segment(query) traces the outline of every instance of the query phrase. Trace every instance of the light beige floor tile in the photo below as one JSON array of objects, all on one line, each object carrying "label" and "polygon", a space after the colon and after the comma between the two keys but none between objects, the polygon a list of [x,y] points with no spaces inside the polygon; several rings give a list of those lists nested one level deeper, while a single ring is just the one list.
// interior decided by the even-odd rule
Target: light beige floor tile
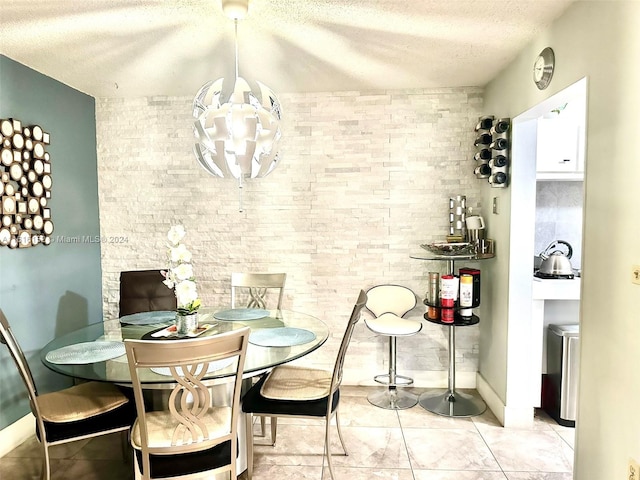
[{"label": "light beige floor tile", "polygon": [[[253,480],[287,480],[319,480],[321,476],[321,468],[319,464],[317,467],[303,466],[273,465],[256,465],[253,474]],[[246,471],[237,478],[240,480],[246,480],[247,478]]]},{"label": "light beige floor tile", "polygon": [[[41,464],[41,460],[33,460],[25,461],[25,458],[4,456],[5,457],[0,458],[0,479],[5,480],[40,480]],[[58,460],[52,460],[52,471],[56,471],[58,468]]]},{"label": "light beige floor tile", "polygon": [[366,396],[342,396],[340,403],[340,411],[339,413],[342,426],[384,427],[391,428],[399,428],[400,425],[397,411],[385,409],[374,406],[368,402]]},{"label": "light beige floor tile", "polygon": [[[341,418],[346,444],[351,454],[347,457],[336,455],[334,461],[337,480],[383,479],[406,480],[571,480],[575,429],[560,426],[543,411],[537,411],[532,429],[504,429],[490,411],[471,418],[451,418],[432,414],[419,406],[399,411],[381,409],[369,404],[366,397],[374,387],[342,387]],[[291,479],[296,480],[320,480],[324,437],[324,421],[316,419],[279,420],[277,447],[256,446],[255,480]],[[52,464],[53,480],[81,479],[86,480],[131,480],[133,476],[132,458],[122,459],[120,437],[116,434],[59,446],[52,448]],[[34,436],[0,459],[0,480],[39,480],[42,451]],[[332,451],[342,453],[335,426],[332,426]],[[325,462],[325,480],[329,480],[329,473]],[[506,472],[501,474],[496,458]],[[247,480],[245,473],[238,478]],[[268,440],[257,437],[256,442]]]},{"label": "light beige floor tile", "polygon": [[462,429],[405,429],[404,434],[413,469],[432,470],[475,470],[500,471],[499,467],[491,452],[478,433]]},{"label": "light beige floor tile", "polygon": [[561,430],[557,430],[556,432],[567,444],[571,449],[575,449],[575,430],[570,428],[563,427],[563,429]]},{"label": "light beige floor tile", "polygon": [[[409,469],[410,465],[408,456],[401,430],[397,428],[365,427],[346,427],[342,429],[349,456],[335,456],[334,465],[355,467],[374,468],[384,469],[388,468]],[[332,451],[341,452],[338,436],[334,436],[332,443]]]},{"label": "light beige floor tile", "polygon": [[59,460],[55,470],[52,475],[52,480],[67,480],[71,479],[94,480],[133,480],[133,466],[122,462],[110,460]]},{"label": "light beige floor tile", "polygon": [[[34,435],[13,450],[7,453],[5,457],[42,458],[42,448]],[[89,443],[89,440],[81,440],[73,442],[54,446],[49,449],[51,459],[58,459],[71,458],[79,452],[84,447]]]},{"label": "light beige floor tile", "polygon": [[429,428],[462,429],[476,431],[476,428],[471,418],[457,418],[439,415],[428,411],[419,405],[412,408],[398,411],[398,414],[402,428]]},{"label": "light beige floor tile", "polygon": [[573,450],[552,430],[540,430],[493,429],[482,432],[482,435],[504,472],[571,472],[573,463]]},{"label": "light beige floor tile", "polygon": [[469,471],[453,471],[445,470],[447,471],[425,470],[416,470],[414,473],[414,480],[507,480],[505,474],[501,472]]},{"label": "light beige floor tile", "polygon": [[[377,468],[373,469],[369,468],[359,468],[337,467],[334,466],[334,472],[337,480],[345,479],[352,480],[414,480],[414,477],[410,469],[383,469]],[[324,478],[326,480],[330,480],[329,469],[325,465]]]},{"label": "light beige floor tile", "polygon": [[123,459],[123,450],[121,434],[119,433],[96,437],[90,440],[73,457],[74,460],[90,460],[94,459],[99,460],[113,460],[121,462],[131,460],[133,453],[125,433],[124,444],[127,455],[127,459]]},{"label": "light beige floor tile", "polygon": [[572,480],[573,478],[572,473],[554,473],[532,472],[506,472],[507,480]]},{"label": "light beige floor tile", "polygon": [[491,470],[498,471],[500,468],[479,433],[461,429],[404,429],[404,435],[413,468],[419,470]]},{"label": "light beige floor tile", "polygon": [[[400,429],[396,429],[373,427],[343,427],[342,429],[349,456],[343,456],[337,432],[332,432],[332,447],[334,465],[345,466],[375,468],[410,468],[407,454]],[[278,432],[278,439],[275,447],[255,445],[254,450],[254,465],[288,465],[292,466],[307,465],[322,465],[322,459],[324,436],[324,429],[320,427],[287,425],[279,425]]]}]

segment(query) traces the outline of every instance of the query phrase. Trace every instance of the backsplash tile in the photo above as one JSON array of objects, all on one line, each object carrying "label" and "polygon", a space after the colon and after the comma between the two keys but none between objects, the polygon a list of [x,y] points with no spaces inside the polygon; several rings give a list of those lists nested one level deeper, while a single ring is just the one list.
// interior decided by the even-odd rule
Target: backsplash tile
[{"label": "backsplash tile", "polygon": [[583,182],[577,181],[538,181],[536,191],[536,206],[535,255],[540,253],[554,240],[564,240],[572,246],[573,250],[571,261],[573,268],[580,269],[581,265],[583,200]]}]

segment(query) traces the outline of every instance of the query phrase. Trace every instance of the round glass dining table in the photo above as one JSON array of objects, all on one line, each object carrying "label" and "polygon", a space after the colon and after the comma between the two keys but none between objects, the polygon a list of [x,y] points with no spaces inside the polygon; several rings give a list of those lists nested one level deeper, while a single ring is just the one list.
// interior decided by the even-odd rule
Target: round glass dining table
[{"label": "round glass dining table", "polygon": [[[264,310],[256,316],[253,309],[226,310],[219,308],[201,308],[199,312],[199,325],[207,328],[198,338],[239,329],[248,326],[251,330],[245,361],[243,377],[248,378],[274,367],[297,359],[314,351],[324,344],[330,334],[327,325],[319,319],[304,313],[287,310]],[[173,322],[171,312],[146,312],[146,321],[127,323],[127,318],[135,318],[135,315],[92,324],[52,340],[41,351],[41,359],[45,366],[58,373],[71,377],[87,380],[103,381],[130,386],[131,380],[126,355],[120,355],[106,360],[98,358],[94,361],[81,360],[75,364],[73,359],[58,362],[55,354],[71,350],[82,354],[83,349],[91,350],[92,345],[123,347],[120,343],[127,339],[138,339],[168,341],[190,341],[181,338],[157,336]],[[168,377],[161,372],[148,370],[140,377],[147,388],[162,387]],[[204,379],[224,379],[233,374],[231,367],[222,366],[218,369],[209,370]]]}]

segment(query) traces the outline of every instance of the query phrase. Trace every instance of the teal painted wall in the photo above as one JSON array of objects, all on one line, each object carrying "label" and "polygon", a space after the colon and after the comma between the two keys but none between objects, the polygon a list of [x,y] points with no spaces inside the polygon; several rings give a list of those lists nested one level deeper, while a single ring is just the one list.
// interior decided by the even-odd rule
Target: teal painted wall
[{"label": "teal painted wall", "polygon": [[[45,369],[40,360],[40,349],[54,338],[86,324],[102,321],[100,243],[71,243],[62,241],[61,237],[100,236],[99,220],[95,115],[95,99],[90,97],[0,54],[0,118],[16,118],[26,125],[38,124],[51,135],[51,142],[47,149],[51,156],[53,186],[49,204],[54,227],[51,245],[19,249],[0,248],[0,305],[25,353],[41,394],[70,384],[70,380]],[[0,344],[0,430],[30,412],[27,395],[6,349]]]}]

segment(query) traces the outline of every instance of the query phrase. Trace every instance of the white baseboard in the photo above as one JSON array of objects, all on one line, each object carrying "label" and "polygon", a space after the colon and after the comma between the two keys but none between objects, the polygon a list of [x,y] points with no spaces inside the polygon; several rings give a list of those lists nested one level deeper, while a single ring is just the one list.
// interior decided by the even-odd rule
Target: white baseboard
[{"label": "white baseboard", "polygon": [[478,371],[477,376],[477,389],[480,395],[501,424],[506,428],[529,428],[533,427],[534,411],[533,407],[521,407],[515,408],[506,406],[501,399],[480,373]]},{"label": "white baseboard", "polygon": [[35,434],[35,418],[31,412],[17,421],[1,430],[0,431],[0,457],[2,457],[24,442],[24,441]]}]

